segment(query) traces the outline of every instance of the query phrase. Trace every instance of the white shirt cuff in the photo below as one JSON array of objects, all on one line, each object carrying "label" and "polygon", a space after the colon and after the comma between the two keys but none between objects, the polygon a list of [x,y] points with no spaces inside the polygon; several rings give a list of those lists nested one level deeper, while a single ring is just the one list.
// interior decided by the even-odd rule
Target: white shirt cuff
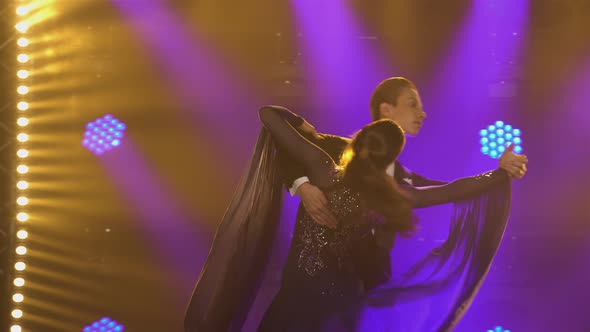
[{"label": "white shirt cuff", "polygon": [[289,191],[292,197],[295,196],[298,189],[302,184],[309,182],[309,181],[308,177],[303,177],[296,179],[293,183],[293,184]]}]

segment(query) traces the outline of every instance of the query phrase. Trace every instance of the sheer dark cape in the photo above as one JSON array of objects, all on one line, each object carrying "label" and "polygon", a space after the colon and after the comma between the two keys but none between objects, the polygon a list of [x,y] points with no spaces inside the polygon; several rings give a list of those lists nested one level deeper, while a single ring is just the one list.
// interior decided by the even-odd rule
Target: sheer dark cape
[{"label": "sheer dark cape", "polygon": [[242,177],[215,235],[211,249],[193,293],[185,318],[185,331],[216,331],[240,331],[259,288],[265,266],[269,256],[278,225],[283,193],[281,180],[278,171],[278,166],[275,156],[275,150],[270,133],[264,127],[260,133],[248,167]]},{"label": "sheer dark cape", "polygon": [[[358,331],[449,331],[456,325],[470,305],[486,276],[504,234],[509,214],[511,195],[510,181],[499,181],[484,192],[455,202],[447,240],[418,261],[402,276],[369,291],[364,302],[359,304]],[[274,143],[268,129],[262,128],[248,167],[217,230],[209,255],[193,292],[185,317],[185,332],[205,331],[241,331],[260,287],[278,229],[283,193]],[[417,309],[423,311],[419,318],[413,314]]]}]

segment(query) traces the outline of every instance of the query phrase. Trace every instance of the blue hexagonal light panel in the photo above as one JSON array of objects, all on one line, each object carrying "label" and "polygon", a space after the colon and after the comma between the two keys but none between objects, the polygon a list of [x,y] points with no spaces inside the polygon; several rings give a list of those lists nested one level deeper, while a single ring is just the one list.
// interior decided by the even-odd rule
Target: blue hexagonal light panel
[{"label": "blue hexagonal light panel", "polygon": [[111,319],[108,317],[104,317],[99,320],[95,322],[90,325],[83,328],[82,332],[119,332],[124,331],[124,326]]},{"label": "blue hexagonal light panel", "polygon": [[496,328],[492,330],[488,330],[487,332],[511,332],[508,330],[504,330],[501,326],[497,326]]},{"label": "blue hexagonal light panel", "polygon": [[86,125],[86,130],[81,144],[96,155],[101,155],[120,146],[121,146],[124,136],[126,125],[111,114],[108,114],[91,122]]},{"label": "blue hexagonal light panel", "polygon": [[490,125],[485,129],[480,130],[480,136],[481,152],[495,159],[499,158],[506,149],[507,145],[511,143],[515,143],[514,152],[519,154],[523,152],[522,145],[521,130],[514,128],[510,125],[506,124],[502,121],[497,121],[492,125]]}]

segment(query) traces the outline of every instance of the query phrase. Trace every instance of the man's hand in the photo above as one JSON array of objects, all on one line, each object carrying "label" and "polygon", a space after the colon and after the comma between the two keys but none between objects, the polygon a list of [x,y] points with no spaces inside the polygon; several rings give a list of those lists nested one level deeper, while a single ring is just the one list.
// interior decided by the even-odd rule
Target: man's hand
[{"label": "man's hand", "polygon": [[520,179],[526,174],[527,168],[528,158],[524,155],[520,155],[513,153],[514,144],[510,144],[499,159],[499,167],[505,170],[509,173],[510,177],[516,179]]},{"label": "man's hand", "polygon": [[329,209],[328,206],[328,202],[323,192],[317,187],[307,182],[306,182],[297,189],[297,194],[300,198],[307,212],[316,223],[334,229],[337,225],[336,219]]}]

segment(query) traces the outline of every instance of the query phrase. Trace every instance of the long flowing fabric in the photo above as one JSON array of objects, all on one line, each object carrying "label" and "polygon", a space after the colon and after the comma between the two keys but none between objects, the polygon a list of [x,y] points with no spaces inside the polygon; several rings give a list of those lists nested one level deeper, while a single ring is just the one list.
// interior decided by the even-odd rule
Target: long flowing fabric
[{"label": "long flowing fabric", "polygon": [[260,133],[248,167],[242,177],[229,206],[217,230],[210,252],[194,290],[185,318],[185,332],[198,332],[240,331],[249,311],[250,306],[256,295],[263,272],[270,253],[277,228],[281,206],[282,190],[275,154],[275,150],[270,133],[264,127]]},{"label": "long flowing fabric", "polygon": [[[414,264],[401,276],[369,292],[363,302],[358,305],[358,313],[345,313],[360,318],[356,325],[356,331],[395,331],[414,332],[449,331],[454,328],[469,306],[485,278],[502,239],[507,223],[511,198],[510,181],[504,181],[473,197],[456,202],[447,240]],[[273,141],[268,131],[262,129],[249,165],[218,228],[210,253],[194,291],[185,318],[185,332],[204,332],[241,331],[259,289],[276,234],[281,206],[282,191]]]},{"label": "long flowing fabric", "polygon": [[416,263],[400,277],[369,292],[363,308],[365,318],[359,328],[360,331],[404,331],[411,332],[450,331],[455,327],[471,303],[485,278],[502,239],[508,220],[511,197],[511,188],[510,181],[506,181],[479,196],[456,203],[451,220],[448,238],[442,245],[434,249],[425,257]]}]

